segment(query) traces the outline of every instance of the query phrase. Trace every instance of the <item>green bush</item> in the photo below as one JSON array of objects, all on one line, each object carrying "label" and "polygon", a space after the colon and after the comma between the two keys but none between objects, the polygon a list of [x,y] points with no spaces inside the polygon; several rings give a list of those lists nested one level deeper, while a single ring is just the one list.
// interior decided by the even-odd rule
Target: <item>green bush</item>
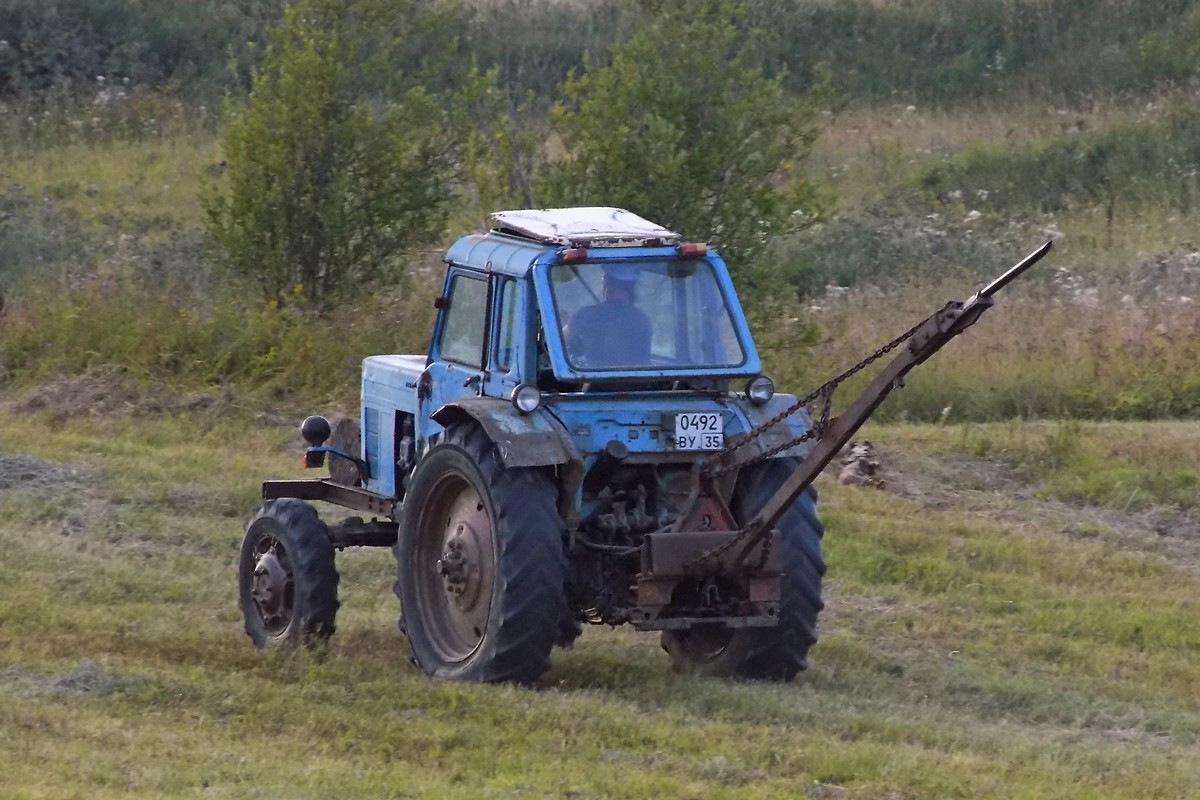
[{"label": "green bush", "polygon": [[814,110],[810,98],[787,98],[780,78],[762,74],[757,55],[739,28],[746,14],[743,4],[711,1],[700,3],[665,3],[651,22],[609,53],[608,63],[593,65],[566,83],[567,101],[555,109],[555,128],[566,153],[550,166],[540,185],[539,202],[546,205],[611,205],[627,208],[694,239],[712,241],[730,262],[740,289],[768,289],[774,281],[762,272],[756,258],[771,237],[803,227],[816,219],[817,205],[813,188],[799,174],[814,134]]},{"label": "green bush", "polygon": [[408,36],[427,24],[418,2],[384,4],[378,0],[305,0],[287,10],[283,24],[274,32],[246,102],[231,102],[225,138],[228,192],[208,197],[207,227],[221,250],[223,267],[235,276],[251,279],[267,299],[299,298],[319,307],[358,296],[366,289],[400,279],[408,250],[443,235],[460,131],[443,109],[453,105],[426,92],[418,77],[397,73],[396,56]]},{"label": "green bush", "polygon": [[[1191,42],[1184,27],[1196,14],[1187,0],[1136,3],[1123,0],[900,0],[884,3],[872,0],[758,1],[758,14],[776,34],[765,41],[764,59],[776,67],[787,67],[795,87],[809,86],[822,66],[845,94],[856,101],[902,101],[940,105],[997,94],[1013,87],[1035,86],[1037,91],[1058,98],[1078,98],[1091,93],[1148,86],[1165,76],[1155,68],[1165,58],[1173,70],[1168,76],[1179,77]],[[1146,44],[1163,35],[1169,47],[1155,59],[1147,59]]]},{"label": "green bush", "polygon": [[151,0],[13,0],[0,4],[0,99],[44,93],[55,86],[64,85],[95,94],[105,89],[94,84],[100,75],[111,85],[153,88],[170,84],[187,87],[199,96],[217,97],[228,81],[227,64],[230,50],[239,51],[245,43],[259,38],[281,15],[284,0],[260,0],[254,3],[220,0],[204,3]]},{"label": "green bush", "polygon": [[[1189,0],[968,0],[746,0],[742,30],[753,36],[752,55],[768,74],[787,72],[789,89],[803,91],[830,73],[847,96],[856,101],[894,101],[945,104],[1028,85],[1056,97],[1077,98],[1089,93],[1146,88],[1162,81],[1185,82],[1197,76],[1196,36],[1200,15]],[[0,6],[0,99],[41,94],[60,84],[93,96],[96,75],[150,90],[172,84],[188,96],[212,99],[234,83],[246,80],[260,53],[267,31],[283,17],[284,0],[186,2],[182,0],[12,0]],[[437,13],[444,24],[415,38],[395,56],[406,73],[427,65],[477,64],[482,71],[496,70],[501,84],[515,97],[536,96],[543,111],[566,74],[585,65],[587,53],[601,53],[652,23],[663,4],[600,0],[574,4],[552,0],[447,0],[422,4],[423,12]],[[454,69],[431,71],[431,91],[452,90],[458,77]],[[232,76],[227,68],[231,53],[236,63]]]}]

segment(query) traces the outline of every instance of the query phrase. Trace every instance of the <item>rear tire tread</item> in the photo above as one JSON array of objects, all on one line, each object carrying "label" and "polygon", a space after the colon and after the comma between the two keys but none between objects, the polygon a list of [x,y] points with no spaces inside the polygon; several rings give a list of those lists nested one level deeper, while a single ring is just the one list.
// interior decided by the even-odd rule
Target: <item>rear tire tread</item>
[{"label": "rear tire tread", "polygon": [[[780,549],[783,572],[778,624],[772,627],[735,629],[723,653],[708,660],[696,659],[685,641],[686,633],[665,631],[662,638],[663,646],[672,657],[676,670],[702,675],[760,680],[790,680],[807,667],[807,654],[817,639],[817,618],[824,605],[820,585],[827,568],[820,550],[824,529],[816,513],[816,489],[810,486],[787,510],[776,525],[779,535],[773,544]],[[798,464],[795,458],[781,458],[748,468],[738,479],[731,509],[735,519],[744,521],[757,512],[792,473]]]},{"label": "rear tire tread", "polygon": [[[559,619],[567,613],[563,586],[566,564],[562,546],[563,524],[556,508],[557,490],[548,476],[536,469],[505,469],[494,445],[479,425],[470,424],[453,427],[437,438],[424,458],[425,474],[419,463],[406,499],[400,538],[397,544],[398,577],[394,588],[402,604],[401,628],[407,631],[412,661],[432,676],[468,681],[533,683],[550,665],[549,653],[558,637]],[[427,471],[439,467],[427,459],[458,461],[451,453],[464,456],[476,469],[493,515],[493,524],[499,550],[491,616],[480,647],[461,663],[443,664],[426,641],[419,612],[404,608],[404,596],[416,594],[405,587],[406,569],[411,570],[406,553],[406,540],[415,534],[407,529],[409,517],[435,477]]]}]

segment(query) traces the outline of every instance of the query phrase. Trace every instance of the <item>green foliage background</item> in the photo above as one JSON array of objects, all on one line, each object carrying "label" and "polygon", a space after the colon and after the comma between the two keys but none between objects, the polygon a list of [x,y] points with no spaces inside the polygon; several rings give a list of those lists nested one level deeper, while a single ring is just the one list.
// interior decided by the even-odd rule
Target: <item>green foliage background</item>
[{"label": "green foliage background", "polygon": [[[511,0],[422,3],[400,16],[387,4],[356,0],[358,22],[301,15],[334,13],[341,3],[307,0],[288,12],[276,0],[211,2],[178,9],[126,0],[35,3],[19,0],[4,6],[0,67],[0,286],[6,301],[0,372],[20,384],[99,365],[126,364],[148,385],[235,386],[277,398],[299,390],[351,398],[355,362],[368,351],[422,348],[443,246],[497,208],[580,201],[622,204],[720,246],[734,273],[768,363],[785,388],[803,392],[1049,237],[1059,240],[1046,269],[1029,278],[1028,314],[1039,327],[1036,343],[1020,342],[1031,323],[989,316],[1012,329],[946,353],[880,413],[937,420],[946,408],[976,419],[1039,415],[1148,417],[1197,414],[1192,349],[1197,174],[1195,6],[1182,2],[940,0],[711,3]],[[137,308],[153,326],[119,313],[79,334],[104,309]],[[311,378],[289,380],[283,364],[304,365]],[[233,340],[224,327],[273,332]],[[1055,348],[1077,353],[1067,370]],[[218,343],[237,355],[200,351]]]},{"label": "green foliage background", "polygon": [[669,4],[653,20],[609,53],[607,62],[567,79],[565,101],[555,109],[553,132],[560,137],[565,153],[545,173],[539,198],[543,205],[616,205],[655,220],[693,240],[709,239],[735,265],[741,289],[764,290],[767,277],[756,273],[757,257],[772,237],[798,230],[816,219],[818,212],[814,189],[799,173],[814,134],[815,93],[789,98],[779,77],[764,76],[747,30],[747,10],[739,3],[706,2]]}]

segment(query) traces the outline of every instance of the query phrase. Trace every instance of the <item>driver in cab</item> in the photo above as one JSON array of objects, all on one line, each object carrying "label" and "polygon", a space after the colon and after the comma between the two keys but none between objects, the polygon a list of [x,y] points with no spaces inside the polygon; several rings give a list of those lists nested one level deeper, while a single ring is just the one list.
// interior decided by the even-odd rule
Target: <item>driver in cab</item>
[{"label": "driver in cab", "polygon": [[650,363],[651,324],[646,314],[635,305],[635,295],[639,268],[629,264],[603,265],[602,300],[575,313],[566,328],[566,344],[571,360],[584,367],[599,368],[642,367]]}]

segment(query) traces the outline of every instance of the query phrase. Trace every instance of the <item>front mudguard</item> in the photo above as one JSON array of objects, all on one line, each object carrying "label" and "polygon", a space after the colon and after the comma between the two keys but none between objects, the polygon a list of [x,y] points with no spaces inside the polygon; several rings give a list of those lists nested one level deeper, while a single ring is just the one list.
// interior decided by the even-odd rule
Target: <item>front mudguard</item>
[{"label": "front mudguard", "polygon": [[468,421],[478,423],[495,446],[505,468],[552,467],[557,469],[560,484],[559,511],[568,522],[575,516],[568,506],[582,482],[584,471],[582,456],[560,423],[543,408],[526,415],[516,410],[510,402],[493,397],[475,397],[455,401],[442,406],[431,415],[432,420],[445,428]]}]

